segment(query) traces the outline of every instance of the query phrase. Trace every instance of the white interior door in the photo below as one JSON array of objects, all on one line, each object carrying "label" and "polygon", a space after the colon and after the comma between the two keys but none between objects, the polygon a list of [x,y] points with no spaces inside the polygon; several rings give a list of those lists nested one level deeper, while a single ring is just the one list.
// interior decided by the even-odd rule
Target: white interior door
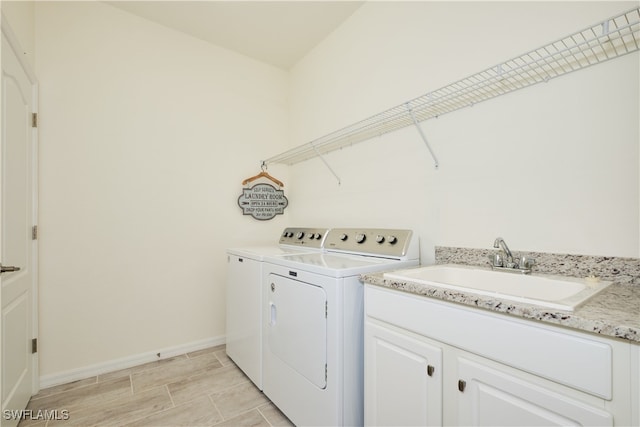
[{"label": "white interior door", "polygon": [[16,55],[5,31],[5,22],[3,22],[2,41],[2,68],[1,91],[2,111],[1,120],[0,183],[1,187],[0,208],[0,259],[4,272],[0,274],[1,332],[0,348],[1,362],[2,426],[14,426],[19,421],[14,412],[25,408],[34,389],[34,368],[37,364],[37,356],[31,352],[35,329],[33,323],[36,276],[35,269],[35,244],[32,240],[32,227],[35,223],[34,196],[35,192],[34,167],[34,141],[32,123],[34,82]]}]

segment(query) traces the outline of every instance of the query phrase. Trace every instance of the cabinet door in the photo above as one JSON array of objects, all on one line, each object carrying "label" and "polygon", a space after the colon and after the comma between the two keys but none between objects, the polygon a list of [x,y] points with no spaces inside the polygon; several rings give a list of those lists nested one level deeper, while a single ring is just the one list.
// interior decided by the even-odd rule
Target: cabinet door
[{"label": "cabinet door", "polygon": [[409,336],[368,321],[365,324],[365,425],[393,426],[442,425],[442,353],[441,349]]},{"label": "cabinet door", "polygon": [[558,392],[550,390],[507,373],[458,356],[457,363],[459,379],[455,385],[458,389],[458,425],[471,426],[613,426],[613,416],[601,408],[595,407]]}]

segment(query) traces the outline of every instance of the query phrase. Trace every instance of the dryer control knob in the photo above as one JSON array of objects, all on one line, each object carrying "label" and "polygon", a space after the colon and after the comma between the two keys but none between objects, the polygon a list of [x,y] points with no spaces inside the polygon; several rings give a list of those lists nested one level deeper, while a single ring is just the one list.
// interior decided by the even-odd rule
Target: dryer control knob
[{"label": "dryer control knob", "polygon": [[381,244],[385,241],[385,237],[381,235],[377,235],[376,238],[376,242],[380,244]]},{"label": "dryer control knob", "polygon": [[364,242],[366,239],[366,235],[363,233],[359,234],[357,234],[355,240],[356,238],[356,242],[360,244]]},{"label": "dryer control knob", "polygon": [[397,243],[398,240],[396,236],[389,235],[387,238],[388,243],[392,244],[392,245]]},{"label": "dryer control knob", "polygon": [[304,237],[305,233],[303,232],[299,232],[296,234],[296,238],[300,240],[301,239]]},{"label": "dryer control knob", "polygon": [[340,240],[342,241],[346,241],[348,238],[347,234],[341,234],[339,237]]},{"label": "dryer control knob", "polygon": [[315,239],[320,240],[322,237],[323,236],[319,233],[316,233],[315,238]]}]

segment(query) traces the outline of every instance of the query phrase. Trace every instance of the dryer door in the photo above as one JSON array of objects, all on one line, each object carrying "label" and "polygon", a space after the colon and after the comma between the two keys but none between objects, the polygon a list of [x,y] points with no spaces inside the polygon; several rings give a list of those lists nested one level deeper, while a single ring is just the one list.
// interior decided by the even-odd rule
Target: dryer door
[{"label": "dryer door", "polygon": [[269,324],[267,328],[267,341],[270,352],[317,387],[321,389],[326,388],[327,338],[326,294],[324,288],[274,274],[269,274],[269,280],[270,288],[268,301],[269,319]]}]

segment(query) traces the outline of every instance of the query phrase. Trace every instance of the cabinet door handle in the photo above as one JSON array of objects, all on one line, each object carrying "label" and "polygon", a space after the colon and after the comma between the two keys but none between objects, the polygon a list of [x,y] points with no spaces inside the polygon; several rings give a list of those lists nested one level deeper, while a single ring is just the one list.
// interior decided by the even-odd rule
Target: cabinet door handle
[{"label": "cabinet door handle", "polygon": [[430,365],[428,365],[427,368],[427,373],[429,377],[432,377],[434,372],[434,366]]},{"label": "cabinet door handle", "polygon": [[466,387],[466,381],[462,380],[459,380],[458,383],[458,390],[463,393]]}]

